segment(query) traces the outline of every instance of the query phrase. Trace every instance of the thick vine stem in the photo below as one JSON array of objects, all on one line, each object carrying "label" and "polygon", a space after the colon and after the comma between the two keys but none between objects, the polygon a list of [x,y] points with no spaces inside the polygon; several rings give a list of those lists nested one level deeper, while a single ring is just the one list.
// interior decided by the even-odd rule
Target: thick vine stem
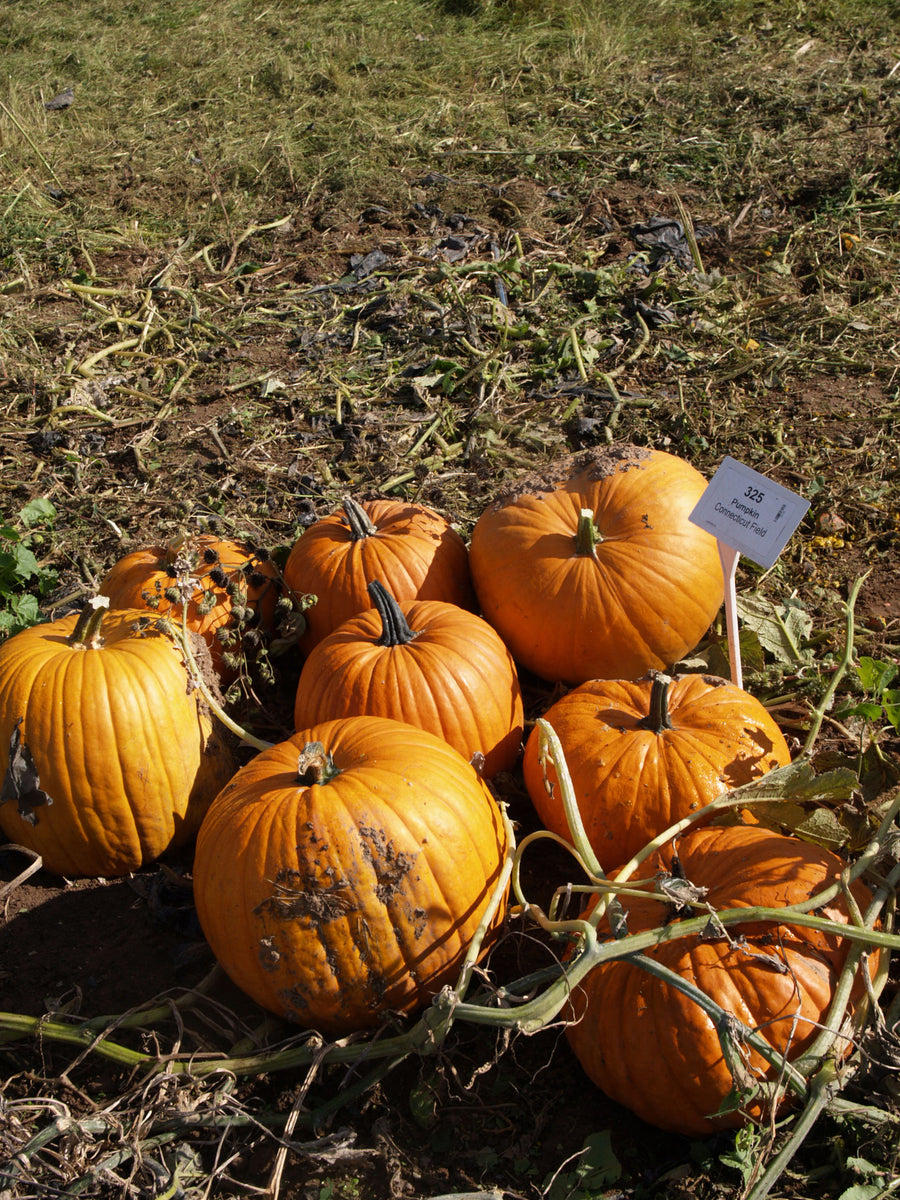
[{"label": "thick vine stem", "polygon": [[341,502],[349,524],[352,541],[358,541],[378,533],[378,528],[371,520],[363,508],[353,497],[348,495]]},{"label": "thick vine stem", "polygon": [[367,590],[382,622],[382,634],[377,643],[382,646],[393,647],[410,644],[419,634],[411,629],[396,600],[380,581],[375,580],[367,585]]},{"label": "thick vine stem", "polygon": [[105,614],[109,607],[109,597],[98,595],[87,600],[83,607],[72,632],[67,639],[67,645],[77,649],[98,649],[103,645],[102,630],[102,622]]},{"label": "thick vine stem", "polygon": [[801,757],[810,756],[827,712],[831,705],[838,686],[847,670],[851,664],[855,647],[855,608],[861,588],[870,573],[870,570],[856,579],[844,608],[846,618],[844,651],[827,689],[814,713],[809,732],[800,754]]},{"label": "thick vine stem", "polygon": [[636,724],[638,728],[644,729],[659,735],[665,731],[674,729],[669,715],[668,700],[669,692],[674,682],[672,676],[656,671],[651,673],[651,690],[648,715]]},{"label": "thick vine stem", "polygon": [[603,538],[594,522],[594,514],[592,509],[585,508],[580,510],[579,517],[574,540],[575,544],[575,552],[576,556],[594,557],[596,545],[602,542]]}]

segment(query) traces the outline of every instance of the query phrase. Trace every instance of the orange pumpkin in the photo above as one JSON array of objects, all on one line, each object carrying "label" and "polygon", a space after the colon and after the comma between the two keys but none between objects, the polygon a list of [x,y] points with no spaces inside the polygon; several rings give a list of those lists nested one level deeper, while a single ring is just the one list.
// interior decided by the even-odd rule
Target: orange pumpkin
[{"label": "orange pumpkin", "polygon": [[[544,718],[560,738],[587,837],[605,871],[622,864],[661,832],[722,794],[791,761],[789,747],[775,722],[756,698],[724,679],[700,675],[664,676],[658,673],[636,682],[597,680],[581,684],[551,706]],[[564,838],[570,837],[554,766],[548,761],[545,774],[539,758],[539,734],[536,727],[528,739],[523,764],[525,783],[536,810],[546,827]]]},{"label": "orange pumpkin", "polygon": [[80,614],[26,629],[0,645],[0,767],[5,776],[0,809],[0,826],[7,839],[39,852],[48,871],[69,876],[122,876],[192,838],[209,803],[234,772],[234,763],[220,726],[208,713],[197,690],[191,689],[180,649],[169,638],[149,628],[146,611],[107,611],[95,601]]},{"label": "orange pumpkin", "polygon": [[[379,1025],[390,1013],[412,1011],[454,981],[501,874],[507,842],[500,811],[481,779],[454,749],[430,733],[387,718],[359,717],[320,723],[259,754],[237,774],[212,805],[198,838],[194,869],[195,898],[201,925],[216,956],[234,982],[261,1005],[290,1020],[335,1036]],[[504,914],[501,903],[485,946],[496,932]]]},{"label": "orange pumpkin", "polygon": [[368,586],[375,606],[346,621],[311,650],[300,675],[295,702],[295,728],[304,728],[325,719],[362,715],[384,716],[408,722],[444,738],[469,761],[478,754],[477,768],[485,778],[513,767],[520,751],[523,732],[523,703],[516,669],[508,650],[491,626],[471,612],[441,601],[407,601],[399,604],[378,580]]},{"label": "orange pumpkin", "polygon": [[[635,934],[667,924],[671,935],[643,953],[697,987],[734,1018],[753,1030],[791,1061],[810,1047],[829,1009],[850,942],[835,935],[791,923],[754,921],[728,926],[726,936],[710,924],[705,933],[677,938],[678,920],[733,908],[775,908],[802,903],[839,879],[845,864],[828,850],[757,827],[735,826],[691,831],[642,864],[641,876],[683,879],[706,891],[696,908],[677,911],[651,896],[625,901],[628,933]],[[691,1136],[703,1136],[764,1116],[766,1109],[765,1094],[748,1094],[739,1106],[725,1104],[735,1086],[713,1018],[682,992],[624,959],[595,966],[573,992],[567,1037],[587,1074],[605,1093],[651,1124]],[[727,1027],[720,1032],[731,1039],[735,1058],[742,1062],[749,1081],[770,1081],[777,1075],[760,1053],[733,1036]],[[816,915],[844,924],[849,923],[846,902],[841,898],[816,911]],[[852,892],[864,911],[870,898],[866,887],[856,884]],[[851,1044],[837,1040],[839,1054],[849,1049]],[[870,967],[873,974],[878,955],[871,956]],[[856,998],[864,991],[857,981]],[[604,923],[597,932],[610,933]]]},{"label": "orange pumpkin", "polygon": [[224,679],[232,679],[238,670],[242,635],[251,627],[273,630],[279,589],[278,571],[265,553],[241,543],[207,534],[172,539],[166,546],[153,546],[127,554],[114,565],[100,584],[100,593],[109,597],[113,608],[144,608],[165,616],[174,610],[180,617],[181,605],[187,600],[186,627],[201,635],[209,648],[215,670]]},{"label": "orange pumpkin", "polygon": [[486,509],[474,527],[470,548],[470,570],[484,617],[499,631],[519,664],[546,680],[577,684],[593,678],[635,679],[651,669],[668,669],[698,643],[717,613],[725,592],[716,539],[687,519],[707,484],[703,476],[685,461],[667,453],[625,445],[567,459],[541,479],[530,478]]},{"label": "orange pumpkin", "polygon": [[305,652],[349,618],[371,607],[367,584],[379,579],[397,600],[442,600],[472,610],[475,606],[465,543],[445,518],[427,507],[398,500],[382,499],[359,503],[347,496],[341,510],[314,523],[296,540],[284,569],[285,582],[296,594],[315,594],[318,602],[306,611],[307,630],[300,644]]}]

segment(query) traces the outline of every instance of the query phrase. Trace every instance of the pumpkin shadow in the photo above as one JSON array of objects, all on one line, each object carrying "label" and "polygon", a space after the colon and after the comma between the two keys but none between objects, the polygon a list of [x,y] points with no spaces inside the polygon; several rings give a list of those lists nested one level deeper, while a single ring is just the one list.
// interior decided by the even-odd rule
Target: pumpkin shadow
[{"label": "pumpkin shadow", "polygon": [[[151,883],[157,872],[140,873],[127,879],[67,881],[43,871],[9,895],[4,914],[0,914],[0,1009],[36,1017],[61,1010],[86,1018],[123,1012],[146,1003],[162,992],[193,987],[210,968],[213,961],[196,923],[189,889],[183,889],[184,905],[151,896]],[[11,855],[0,852],[0,878],[12,878]]]}]

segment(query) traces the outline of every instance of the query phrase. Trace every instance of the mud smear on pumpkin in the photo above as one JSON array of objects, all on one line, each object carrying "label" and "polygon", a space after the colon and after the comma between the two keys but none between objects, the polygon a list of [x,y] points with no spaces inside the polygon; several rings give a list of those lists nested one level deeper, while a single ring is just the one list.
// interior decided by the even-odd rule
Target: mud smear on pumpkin
[{"label": "mud smear on pumpkin", "polygon": [[596,481],[629,470],[632,465],[638,466],[651,457],[651,450],[628,444],[622,444],[588,450],[565,456],[550,464],[541,471],[530,473],[518,479],[504,489],[487,508],[493,512],[523,496],[554,492],[563,487],[575,477],[584,474],[589,481]]},{"label": "mud smear on pumpkin", "polygon": [[381,902],[386,904],[398,893],[402,891],[404,880],[415,864],[417,855],[395,850],[393,841],[388,839],[382,830],[371,827],[360,825],[359,830],[361,837],[369,840],[361,843],[362,852],[371,864],[377,878],[376,895]]},{"label": "mud smear on pumpkin", "polygon": [[336,920],[345,915],[355,908],[355,897],[350,884],[346,881],[330,880],[327,886],[323,887],[321,881],[314,875],[303,876],[295,868],[282,868],[276,875],[273,894],[256,905],[253,910],[254,914],[266,913],[280,920],[304,919],[315,924]]}]

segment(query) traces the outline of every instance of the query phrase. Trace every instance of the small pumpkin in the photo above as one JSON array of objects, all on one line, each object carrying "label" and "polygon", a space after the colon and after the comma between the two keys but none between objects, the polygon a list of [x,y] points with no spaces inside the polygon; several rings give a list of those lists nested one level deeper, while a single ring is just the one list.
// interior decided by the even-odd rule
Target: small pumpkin
[{"label": "small pumpkin", "polygon": [[474,610],[475,602],[468,566],[468,551],[462,538],[443,516],[424,506],[394,499],[378,499],[361,503],[347,496],[340,510],[313,523],[295,542],[284,569],[284,581],[294,593],[315,595],[318,601],[306,611],[307,630],[300,644],[306,652],[346,620],[372,606],[367,588],[369,583],[379,579],[397,600],[441,600]]},{"label": "small pumpkin", "polygon": [[103,596],[87,604],[82,612],[26,629],[0,645],[0,769],[4,779],[0,809],[0,827],[7,839],[40,853],[46,870],[68,876],[122,876],[192,838],[209,803],[234,772],[232,756],[221,729],[191,685],[181,652],[171,639],[154,630],[142,610],[106,611]]},{"label": "small pumpkin", "polygon": [[[567,1038],[590,1079],[608,1095],[651,1124],[689,1136],[705,1136],[765,1115],[765,1096],[750,1094],[739,1108],[726,1105],[734,1084],[713,1019],[693,1001],[675,988],[623,959],[601,964],[590,971],[573,992]],[[783,923],[749,921],[717,934],[713,925],[703,935],[667,938],[643,953],[698,988],[791,1061],[809,1048],[826,1016],[851,943],[842,938],[791,923],[787,914]],[[828,850],[758,827],[736,826],[693,830],[645,861],[641,876],[684,879],[705,891],[697,908],[677,911],[652,897],[628,897],[626,918],[629,935],[656,928],[667,922],[675,935],[679,919],[718,910],[757,906],[775,908],[802,903],[840,878],[845,864]],[[759,1052],[744,1044],[734,1048],[751,1080],[772,1080],[775,1073]],[[845,924],[849,921],[843,897],[817,910],[817,915]],[[865,886],[854,884],[852,893],[864,911],[871,897]],[[878,955],[872,956],[869,967],[873,974]],[[850,1048],[838,1039],[838,1050]],[[610,934],[604,923],[597,932]],[[864,991],[858,980],[856,998]]]},{"label": "small pumpkin", "polygon": [[[605,871],[622,864],[661,832],[722,794],[791,761],[789,748],[778,726],[758,700],[726,679],[701,675],[668,676],[656,672],[639,681],[595,680],[580,685],[555,702],[544,716],[561,741],[587,837]],[[523,762],[525,786],[545,827],[566,839],[570,836],[553,763],[540,764],[538,728],[529,735]]]},{"label": "small pumpkin", "polygon": [[180,616],[181,606],[187,600],[186,627],[199,634],[208,645],[215,670],[225,680],[235,677],[243,634],[252,627],[273,631],[279,590],[278,571],[265,552],[242,543],[207,533],[171,539],[165,546],[157,545],[131,552],[115,563],[100,584],[100,594],[108,596],[114,608],[145,608],[163,616],[176,611]]},{"label": "small pumpkin", "polygon": [[470,545],[470,570],[484,617],[499,631],[518,664],[548,681],[577,684],[593,678],[636,679],[651,669],[668,669],[700,641],[723,602],[724,582],[715,538],[687,519],[707,485],[703,476],[688,463],[669,453],[622,445],[563,460],[544,477],[527,479],[491,504],[475,524]]},{"label": "small pumpkin", "polygon": [[[475,771],[455,750],[433,734],[384,717],[357,717],[319,723],[260,753],[237,774],[211,806],[198,838],[194,869],[195,898],[200,922],[214,953],[232,980],[258,1003],[285,1018],[334,1036],[377,1026],[392,1012],[409,1012],[454,981],[500,876],[508,844],[499,808]],[[503,919],[502,904],[485,941],[487,947]]]},{"label": "small pumpkin", "polygon": [[378,580],[368,586],[375,607],[350,618],[319,643],[308,655],[299,679],[294,712],[295,728],[304,728],[325,719],[361,715],[384,716],[408,722],[444,738],[469,761],[478,754],[477,768],[485,778],[512,768],[518,759],[523,733],[523,707],[521,691],[513,659],[494,629],[474,613],[442,601],[397,601]]}]

